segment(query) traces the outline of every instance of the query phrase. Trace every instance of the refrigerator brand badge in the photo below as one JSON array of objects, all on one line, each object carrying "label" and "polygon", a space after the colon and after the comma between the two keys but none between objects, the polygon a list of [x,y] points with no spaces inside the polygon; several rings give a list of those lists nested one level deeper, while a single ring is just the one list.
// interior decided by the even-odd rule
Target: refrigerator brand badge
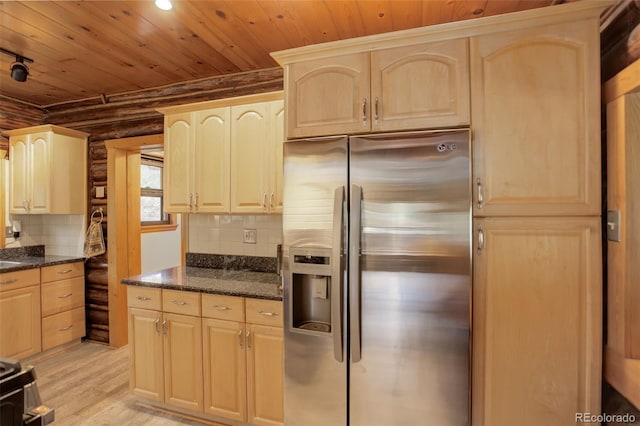
[{"label": "refrigerator brand badge", "polygon": [[446,144],[442,143],[444,144],[439,144],[437,147],[438,152],[453,151],[457,150],[457,144],[453,143],[450,143]]}]

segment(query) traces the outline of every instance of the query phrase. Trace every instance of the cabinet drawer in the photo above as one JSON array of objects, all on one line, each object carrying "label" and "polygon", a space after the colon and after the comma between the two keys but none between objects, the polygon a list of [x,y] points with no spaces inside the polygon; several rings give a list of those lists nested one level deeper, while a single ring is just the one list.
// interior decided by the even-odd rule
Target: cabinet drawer
[{"label": "cabinet drawer", "polygon": [[67,343],[85,336],[85,311],[84,307],[80,307],[54,315],[48,317],[42,320],[42,349],[45,351],[54,347]]},{"label": "cabinet drawer", "polygon": [[283,319],[282,315],[283,311],[282,302],[278,301],[267,300],[247,298],[245,302],[246,323],[283,327]]},{"label": "cabinet drawer", "polygon": [[40,284],[40,268],[36,268],[32,269],[5,273],[0,273],[0,292],[31,286]]},{"label": "cabinet drawer", "polygon": [[144,287],[128,286],[127,291],[128,306],[146,309],[161,310],[162,306],[161,300],[162,296],[161,289],[157,288]]},{"label": "cabinet drawer", "polygon": [[44,317],[71,309],[81,307],[85,305],[84,292],[84,276],[47,283],[43,283],[41,287],[42,305],[42,316]]},{"label": "cabinet drawer", "polygon": [[43,267],[41,269],[42,283],[77,277],[84,276],[84,266],[83,262],[77,262],[73,263],[68,263]]},{"label": "cabinet drawer", "polygon": [[175,290],[165,290],[162,291],[162,308],[163,312],[167,312],[195,316],[200,316],[201,304],[200,293],[194,292]]},{"label": "cabinet drawer", "polygon": [[202,316],[205,317],[240,322],[244,322],[244,298],[240,297],[229,296],[210,294],[202,294]]}]

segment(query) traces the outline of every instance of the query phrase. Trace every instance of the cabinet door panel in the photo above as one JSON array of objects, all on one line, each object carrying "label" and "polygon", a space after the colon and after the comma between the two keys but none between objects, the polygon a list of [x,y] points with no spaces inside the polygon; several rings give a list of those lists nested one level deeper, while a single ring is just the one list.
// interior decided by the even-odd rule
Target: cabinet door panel
[{"label": "cabinet door panel", "polygon": [[372,128],[378,130],[418,129],[469,124],[469,88],[468,39],[460,39],[375,51],[371,53],[371,95],[373,123]]},{"label": "cabinet door panel", "polygon": [[196,112],[196,127],[195,134],[196,140],[194,154],[194,166],[195,176],[194,189],[195,193],[194,200],[197,212],[206,212],[210,213],[221,212],[229,212],[229,204],[230,200],[229,185],[230,141],[231,136],[229,119],[230,109],[225,107]]},{"label": "cabinet door panel", "polygon": [[[363,132],[370,130],[369,99],[370,92],[369,77],[369,52],[347,55],[330,58],[293,63],[288,66],[288,78],[286,94],[287,138],[294,138],[312,136]],[[363,100],[367,101],[363,112]]]},{"label": "cabinet door panel", "polygon": [[50,193],[51,185],[50,162],[50,152],[51,146],[50,141],[50,137],[47,133],[33,134],[30,142],[31,158],[30,162],[31,172],[31,199],[29,205],[29,209],[30,213],[48,213],[50,206]]},{"label": "cabinet door panel", "polygon": [[201,318],[183,315],[164,313],[164,320],[166,320],[164,344],[164,369],[165,403],[181,408],[199,412],[203,412],[203,377],[202,354],[202,329]]},{"label": "cabinet door panel", "polygon": [[561,426],[575,423],[575,413],[600,413],[601,339],[601,313],[600,218],[567,217],[563,218],[488,218],[475,220],[476,229],[482,227],[483,237],[483,247],[474,258],[474,282],[473,417],[475,426],[510,426],[516,418],[520,426]]},{"label": "cabinet door panel", "polygon": [[193,163],[192,118],[190,113],[165,115],[165,137],[164,141],[165,159],[163,180],[164,190],[164,211],[171,213],[189,212],[194,201],[192,192],[193,170]]},{"label": "cabinet door panel", "polygon": [[474,38],[471,45],[474,140],[474,169],[481,188],[483,202],[478,206],[477,193],[473,211],[476,216],[515,215],[587,215],[600,213],[600,139],[598,41],[597,20],[586,24],[582,22],[493,34]]},{"label": "cabinet door panel", "polygon": [[246,105],[232,106],[231,111],[232,118],[231,135],[232,139],[231,156],[231,213],[266,213],[268,206],[268,177],[269,159],[268,155],[269,149],[268,144],[269,124],[267,103],[255,103]]},{"label": "cabinet door panel", "polygon": [[0,357],[20,359],[37,353],[41,351],[40,286],[39,285],[7,291],[0,292]]},{"label": "cabinet door panel", "polygon": [[269,198],[269,207],[270,213],[282,213],[283,173],[283,144],[286,139],[284,131],[285,123],[284,100],[270,102],[270,111],[269,115],[270,119],[270,156],[269,179],[269,187],[270,191]]},{"label": "cabinet door panel", "polygon": [[135,395],[155,401],[163,402],[164,398],[163,367],[163,341],[161,330],[162,313],[155,311],[133,308],[129,308],[128,333],[128,339],[130,359],[130,376],[129,380],[130,390]]},{"label": "cabinet door panel", "polygon": [[213,319],[203,319],[204,396],[205,412],[242,422],[246,422],[246,367],[244,333],[243,323]]},{"label": "cabinet door panel", "polygon": [[282,425],[283,419],[283,328],[255,325],[248,325],[250,333],[247,339],[247,352],[248,374],[247,389],[248,411],[248,422],[256,425],[271,426]]},{"label": "cabinet door panel", "polygon": [[9,155],[11,167],[9,168],[11,185],[9,186],[10,202],[9,208],[11,213],[21,214],[27,212],[26,203],[30,197],[30,191],[29,186],[30,178],[29,169],[30,171],[29,160],[29,145],[27,140],[27,136],[22,135],[11,138]]}]

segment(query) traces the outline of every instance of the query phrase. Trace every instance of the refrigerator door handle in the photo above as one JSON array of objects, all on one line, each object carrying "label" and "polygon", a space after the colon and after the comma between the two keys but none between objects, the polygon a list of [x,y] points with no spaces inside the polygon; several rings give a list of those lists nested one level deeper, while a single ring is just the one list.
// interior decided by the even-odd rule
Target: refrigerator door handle
[{"label": "refrigerator door handle", "polygon": [[360,311],[360,269],[361,217],[362,189],[359,185],[352,184],[351,191],[351,197],[350,228],[349,243],[350,247],[349,258],[350,322],[350,340],[351,362],[355,363],[361,360],[361,334]]},{"label": "refrigerator door handle", "polygon": [[343,278],[343,208],[345,196],[344,185],[335,189],[334,200],[333,235],[332,248],[333,246],[332,259],[331,316],[332,330],[333,337],[334,355],[335,360],[342,363],[344,359],[343,338],[342,310],[343,300],[342,298],[343,288],[342,282]]}]

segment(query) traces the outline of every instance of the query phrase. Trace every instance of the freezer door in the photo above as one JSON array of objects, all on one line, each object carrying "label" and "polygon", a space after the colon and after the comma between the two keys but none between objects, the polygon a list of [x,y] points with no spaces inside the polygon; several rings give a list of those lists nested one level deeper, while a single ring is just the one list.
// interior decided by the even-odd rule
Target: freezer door
[{"label": "freezer door", "polygon": [[470,264],[470,186],[469,131],[461,130],[445,132],[421,132],[399,135],[372,135],[350,138],[350,254],[349,258],[350,359],[350,426],[426,425],[460,426],[469,424]]},{"label": "freezer door", "polygon": [[333,137],[310,140],[286,142],[284,146],[283,240],[285,347],[285,425],[290,426],[347,426],[347,396],[346,311],[344,307],[346,274],[344,265],[346,232],[347,137]]}]

